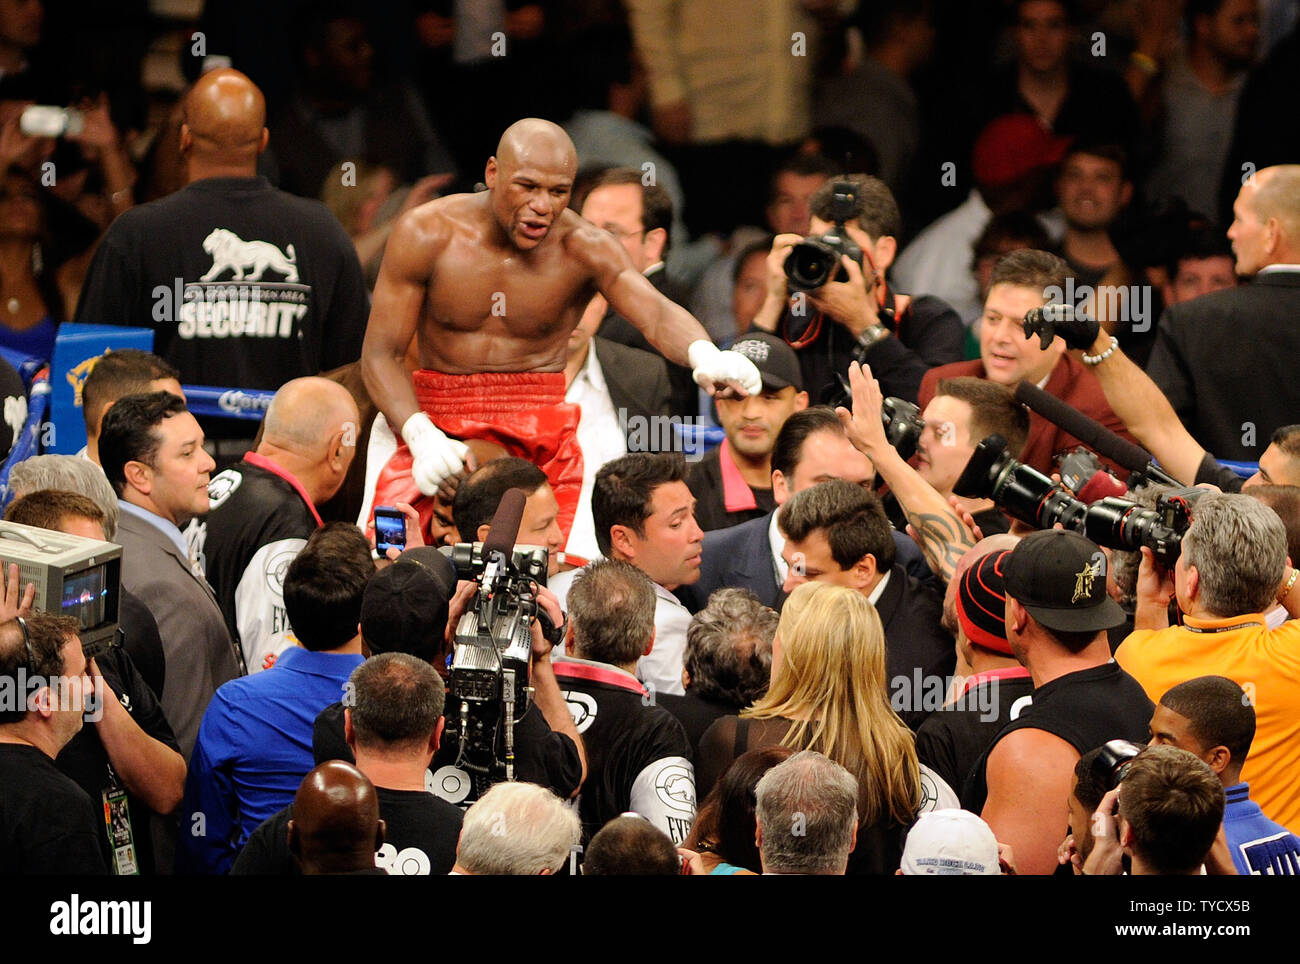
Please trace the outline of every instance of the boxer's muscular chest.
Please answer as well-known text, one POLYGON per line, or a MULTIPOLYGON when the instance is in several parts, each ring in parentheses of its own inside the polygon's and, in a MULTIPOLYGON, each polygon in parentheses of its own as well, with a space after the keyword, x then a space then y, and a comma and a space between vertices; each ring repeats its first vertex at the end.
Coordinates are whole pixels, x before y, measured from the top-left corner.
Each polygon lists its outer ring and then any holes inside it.
POLYGON ((590 275, 582 265, 566 255, 561 244, 527 258, 518 252, 501 253, 466 241, 450 243, 434 266, 429 283, 426 319, 437 327, 463 332, 495 333, 518 339, 568 337, 592 291, 590 275))

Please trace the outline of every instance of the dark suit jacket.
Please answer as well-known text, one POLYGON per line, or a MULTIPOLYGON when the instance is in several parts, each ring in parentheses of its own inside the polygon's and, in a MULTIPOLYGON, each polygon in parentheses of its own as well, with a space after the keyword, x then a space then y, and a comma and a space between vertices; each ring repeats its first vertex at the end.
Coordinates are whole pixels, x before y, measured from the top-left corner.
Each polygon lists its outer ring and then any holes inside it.
MULTIPOLYGON (((1068 354, 1063 356, 1051 373, 1043 389, 1127 440, 1136 444, 1136 440, 1106 401, 1099 382, 1087 368, 1068 354)), ((1084 444, 1079 440, 1036 413, 1030 411, 1030 427, 1028 439, 1019 460, 1045 474, 1055 472, 1057 457, 1084 444)), ((977 359, 931 369, 922 380, 918 403, 923 410, 933 398, 940 379, 963 376, 987 378, 982 361, 977 359)), ((1130 471, 1103 457, 1102 462, 1122 479, 1128 477, 1130 471)))
MULTIPOLYGON (((670 385, 667 364, 656 352, 636 349, 597 335, 592 342, 614 408, 626 410, 629 417, 636 416, 647 419, 657 416, 664 417, 670 414, 670 385)), ((657 432, 650 437, 657 437, 657 432)))
POLYGON ((1204 448, 1220 458, 1257 461, 1277 428, 1300 421, 1300 383, 1294 371, 1300 352, 1300 271, 1264 273, 1242 287, 1215 292, 1169 308, 1162 317, 1147 371, 1164 392, 1187 428, 1204 448), (1242 444, 1247 422, 1254 426, 1253 445, 1242 444))
MULTIPOLYGON (((694 417, 698 415, 699 405, 698 387, 693 380, 690 369, 665 360, 671 389, 670 409, 673 415, 694 417)), ((638 329, 611 308, 603 320, 599 329, 599 336, 604 339, 654 354, 662 359, 662 353, 652 346, 638 329)), ((666 269, 661 268, 648 276, 648 280, 661 293, 670 300, 680 304, 685 300, 687 293, 680 290, 668 280, 666 269)))
POLYGON ((914 731, 937 706, 925 704, 927 689, 942 693, 955 667, 954 639, 941 627, 942 598, 934 588, 923 585, 896 563, 890 570, 890 578, 876 606, 883 625, 886 642, 886 669, 887 685, 892 704, 905 723, 914 731))
POLYGON ((122 584, 153 612, 166 656, 166 676, 159 702, 187 762, 190 758, 205 709, 219 685, 240 675, 234 645, 210 585, 191 571, 189 563, 170 539, 154 526, 124 511, 121 515, 116 540, 123 547, 122 584))
MULTIPOLYGON (((705 533, 700 578, 695 584, 678 588, 676 594, 692 613, 704 608, 712 592, 725 587, 738 587, 750 589, 764 605, 780 610, 785 596, 778 581, 768 536, 772 513, 728 528, 705 533)), ((915 579, 934 586, 934 578, 919 548, 909 536, 893 532, 896 549, 896 566, 901 566, 915 579)))

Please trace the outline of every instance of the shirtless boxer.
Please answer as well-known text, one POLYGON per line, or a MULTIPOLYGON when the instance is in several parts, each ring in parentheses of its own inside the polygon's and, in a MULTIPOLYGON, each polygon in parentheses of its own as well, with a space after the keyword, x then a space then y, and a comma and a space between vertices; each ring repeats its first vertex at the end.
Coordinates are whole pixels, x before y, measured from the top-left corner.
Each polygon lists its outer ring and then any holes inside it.
POLYGON ((598 292, 671 360, 692 367, 696 381, 711 392, 723 387, 745 393, 760 391, 760 375, 746 356, 718 349, 692 315, 660 294, 635 268, 619 240, 566 209, 577 168, 575 147, 560 127, 531 117, 507 128, 485 171, 486 192, 448 196, 419 206, 401 218, 391 235, 378 278, 362 354, 362 375, 373 400, 405 441, 379 478, 376 501, 432 495, 442 480, 462 470, 468 449, 451 435, 487 437, 539 465, 548 475, 562 508, 561 523, 567 535, 581 482, 581 455, 576 442, 577 408, 563 402, 567 339, 593 295, 598 292), (403 369, 402 357, 415 336, 421 365, 412 382, 403 369))

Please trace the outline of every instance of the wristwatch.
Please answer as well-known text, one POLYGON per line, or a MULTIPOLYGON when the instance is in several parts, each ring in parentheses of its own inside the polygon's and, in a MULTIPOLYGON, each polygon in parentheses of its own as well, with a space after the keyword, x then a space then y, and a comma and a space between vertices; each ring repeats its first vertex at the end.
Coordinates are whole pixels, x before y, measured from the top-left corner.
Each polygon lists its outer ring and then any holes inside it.
POLYGON ((890 329, 881 323, 877 323, 865 329, 858 337, 856 350, 859 357, 879 342, 890 335, 890 329))

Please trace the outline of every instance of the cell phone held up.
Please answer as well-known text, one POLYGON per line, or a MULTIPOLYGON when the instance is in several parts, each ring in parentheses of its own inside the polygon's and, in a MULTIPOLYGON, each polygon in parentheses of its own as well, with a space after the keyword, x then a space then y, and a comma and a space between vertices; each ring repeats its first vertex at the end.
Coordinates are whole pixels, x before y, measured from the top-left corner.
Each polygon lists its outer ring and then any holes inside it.
POLYGON ((377 506, 374 510, 374 519, 376 547, 381 556, 391 547, 403 552, 406 547, 406 516, 401 510, 388 506, 377 506))

